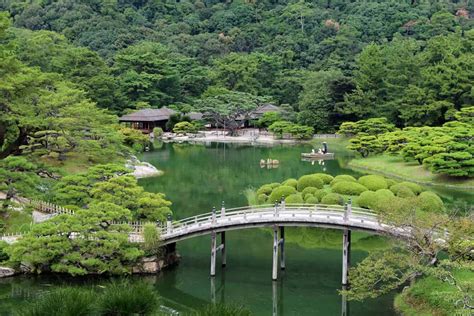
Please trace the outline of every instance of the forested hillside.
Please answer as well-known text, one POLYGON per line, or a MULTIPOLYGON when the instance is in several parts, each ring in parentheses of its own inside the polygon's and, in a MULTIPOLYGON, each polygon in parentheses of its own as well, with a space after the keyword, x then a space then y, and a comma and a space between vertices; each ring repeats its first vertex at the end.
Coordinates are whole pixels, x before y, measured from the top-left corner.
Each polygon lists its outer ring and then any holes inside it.
POLYGON ((467 1, 351 1, 345 0, 283 1, 187 1, 106 0, 100 1, 21 1, 5 0, 0 5, 0 10, 9 12, 14 28, 9 29, 8 36, 20 61, 29 66, 38 67, 45 73, 57 73, 80 89, 99 106, 120 114, 134 108, 167 106, 187 108, 199 105, 201 99, 218 94, 226 95, 236 91, 267 97, 278 105, 288 104, 295 110, 298 123, 312 126, 319 132, 335 131, 341 122, 384 116, 398 126, 440 125, 454 118, 454 113, 473 102, 474 60, 473 56, 474 36, 472 14, 474 5, 467 1))

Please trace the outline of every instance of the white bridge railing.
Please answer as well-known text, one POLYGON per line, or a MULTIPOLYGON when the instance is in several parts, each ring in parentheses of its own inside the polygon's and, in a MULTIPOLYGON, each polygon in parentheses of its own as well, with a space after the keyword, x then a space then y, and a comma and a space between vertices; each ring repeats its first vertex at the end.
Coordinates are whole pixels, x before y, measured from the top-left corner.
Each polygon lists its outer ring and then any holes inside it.
POLYGON ((353 207, 349 204, 345 206, 316 204, 317 205, 305 204, 293 204, 287 205, 283 204, 271 205, 250 206, 226 209, 223 206, 219 211, 215 210, 207 213, 201 214, 176 221, 167 220, 166 224, 159 225, 158 229, 161 237, 162 241, 174 240, 187 235, 202 231, 206 231, 216 229, 222 230, 231 228, 231 226, 244 226, 247 224, 265 223, 264 224, 292 222, 329 224, 340 225, 377 231, 386 232, 389 226, 383 224, 379 221, 377 213, 363 208, 353 207))

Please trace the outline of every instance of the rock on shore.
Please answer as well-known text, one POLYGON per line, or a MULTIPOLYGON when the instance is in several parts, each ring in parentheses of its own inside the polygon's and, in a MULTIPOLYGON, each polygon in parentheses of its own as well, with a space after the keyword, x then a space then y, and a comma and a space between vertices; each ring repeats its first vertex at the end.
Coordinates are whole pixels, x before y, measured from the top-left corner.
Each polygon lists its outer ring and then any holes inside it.
POLYGON ((16 271, 14 269, 6 267, 0 267, 0 278, 3 278, 12 276, 16 274, 16 271))
POLYGON ((163 171, 159 170, 154 166, 151 164, 147 162, 141 162, 134 156, 133 155, 131 159, 127 161, 126 167, 133 170, 131 173, 134 177, 139 178, 141 178, 159 176, 163 174, 163 171))

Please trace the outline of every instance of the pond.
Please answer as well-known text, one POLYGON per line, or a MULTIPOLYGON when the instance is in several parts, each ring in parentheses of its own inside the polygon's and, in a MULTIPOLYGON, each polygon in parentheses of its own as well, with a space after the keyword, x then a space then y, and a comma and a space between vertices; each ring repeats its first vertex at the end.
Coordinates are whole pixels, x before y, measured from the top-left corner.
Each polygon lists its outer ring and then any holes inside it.
MULTIPOLYGON (((344 300, 337 292, 341 287, 342 255, 342 233, 338 231, 312 228, 286 228, 286 270, 280 273, 278 281, 271 281, 272 249, 272 235, 268 229, 251 229, 228 232, 226 238, 227 250, 227 266, 224 270, 218 265, 215 279, 209 278, 210 254, 210 236, 204 236, 180 242, 177 247, 183 259, 179 265, 156 276, 137 277, 153 283, 167 309, 182 312, 192 310, 210 302, 243 305, 257 315, 341 315, 343 310, 347 310, 346 315, 395 315, 392 294, 377 299, 343 304, 344 300)), ((146 160, 165 172, 159 177, 139 180, 145 189, 154 192, 164 192, 173 203, 174 217, 178 219, 211 211, 212 206, 220 207, 222 201, 229 207, 245 206, 247 201, 243 191, 271 182, 280 182, 288 178, 316 172, 326 172, 332 175, 343 174, 361 175, 346 167, 352 156, 337 142, 329 143, 330 151, 337 153, 335 159, 323 163, 300 161, 300 153, 311 151, 311 145, 275 145, 270 147, 217 143, 199 144, 157 143, 155 150, 143 154, 139 159, 146 160), (260 168, 259 160, 268 158, 280 160, 278 168, 260 168)), ((0 315, 7 315, 29 298, 59 285, 73 283, 99 285, 107 280, 94 278, 76 279, 55 276, 21 277, 0 280, 0 315)), ((356 263, 364 258, 370 250, 386 247, 389 241, 362 233, 353 233, 352 262, 356 263)), ((457 200, 466 201, 466 194, 449 190, 437 190, 450 201, 457 200)))

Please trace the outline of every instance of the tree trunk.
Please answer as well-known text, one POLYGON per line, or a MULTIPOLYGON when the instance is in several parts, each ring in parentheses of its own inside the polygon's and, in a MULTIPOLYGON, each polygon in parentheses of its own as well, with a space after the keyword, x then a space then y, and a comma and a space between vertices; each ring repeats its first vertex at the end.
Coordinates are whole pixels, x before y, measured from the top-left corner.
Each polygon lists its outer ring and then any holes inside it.
POLYGON ((27 142, 27 136, 28 134, 26 128, 20 128, 19 134, 17 138, 11 143, 2 151, 0 153, 0 159, 6 158, 10 155, 14 154, 18 154, 21 152, 20 147, 21 145, 25 145, 27 142))

